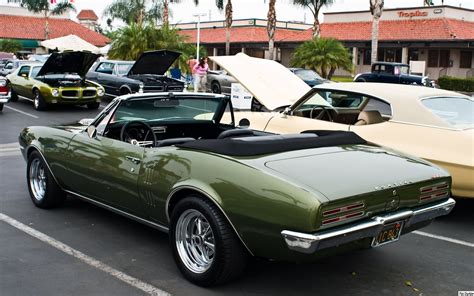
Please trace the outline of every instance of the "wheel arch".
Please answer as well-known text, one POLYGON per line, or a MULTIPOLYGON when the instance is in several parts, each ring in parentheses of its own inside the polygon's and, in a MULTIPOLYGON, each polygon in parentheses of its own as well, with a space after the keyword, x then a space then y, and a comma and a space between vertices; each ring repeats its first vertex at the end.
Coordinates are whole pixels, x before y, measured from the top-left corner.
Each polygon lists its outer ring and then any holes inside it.
POLYGON ((120 95, 132 94, 133 93, 131 88, 130 87, 130 86, 125 84, 125 85, 120 86, 119 91, 120 95), (124 90, 128 91, 129 92, 124 92, 124 90))
POLYGON ((49 172, 58 186, 62 189, 63 189, 62 183, 58 182, 58 180, 52 170, 50 166, 43 153, 39 147, 33 144, 30 144, 25 150, 26 161, 28 162, 28 160, 31 154, 35 151, 39 154, 46 166, 49 172))
POLYGON ((170 222, 170 215, 174 207, 180 200, 191 194, 196 195, 205 200, 212 202, 218 208, 221 213, 226 219, 232 228, 234 232, 242 244, 252 257, 254 252, 252 252, 242 238, 234 225, 221 206, 221 202, 220 198, 213 197, 212 195, 201 189, 197 187, 188 185, 182 185, 173 189, 168 196, 166 202, 165 208, 167 221, 170 222))

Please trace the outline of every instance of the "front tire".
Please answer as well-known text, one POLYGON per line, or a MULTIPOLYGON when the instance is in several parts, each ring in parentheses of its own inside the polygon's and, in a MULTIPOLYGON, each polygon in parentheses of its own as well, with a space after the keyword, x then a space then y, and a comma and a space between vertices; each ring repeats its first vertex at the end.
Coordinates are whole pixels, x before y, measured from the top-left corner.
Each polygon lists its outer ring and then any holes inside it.
POLYGON ((45 209, 57 207, 63 203, 66 197, 65 192, 57 185, 55 180, 49 170, 49 169, 38 151, 33 151, 28 158, 27 169, 27 178, 28 188, 32 202, 38 207, 45 209))
POLYGON ((99 102, 94 102, 92 103, 88 103, 87 105, 88 109, 93 110, 95 110, 99 108, 100 104, 99 102))
POLYGON ((211 89, 212 93, 221 94, 221 87, 219 83, 220 82, 214 81, 211 85, 211 89))
POLYGON ((211 286, 221 284, 238 277, 243 271, 247 262, 248 254, 229 223, 217 207, 211 202, 195 195, 191 195, 179 201, 172 211, 170 227, 170 243, 175 261, 182 274, 190 281, 200 286, 211 286))
POLYGON ((0 103, 0 113, 3 109, 3 103, 0 103))
POLYGON ((41 111, 46 110, 47 106, 47 105, 39 90, 38 89, 34 89, 33 94, 34 94, 34 98, 33 100, 34 106, 37 111, 41 111))

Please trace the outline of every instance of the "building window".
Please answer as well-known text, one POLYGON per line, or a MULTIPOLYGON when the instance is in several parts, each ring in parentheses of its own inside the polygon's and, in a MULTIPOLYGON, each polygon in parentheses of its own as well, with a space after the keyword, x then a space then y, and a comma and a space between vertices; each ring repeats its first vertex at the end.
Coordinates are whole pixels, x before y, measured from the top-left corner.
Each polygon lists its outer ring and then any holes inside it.
POLYGON ((409 49, 408 54, 408 62, 413 61, 418 61, 419 59, 419 50, 417 49, 409 49))
POLYGON ((393 49, 386 49, 385 52, 385 61, 388 62, 395 62, 395 50, 393 49))
POLYGON ((439 59, 439 67, 441 67, 445 68, 450 66, 450 51, 448 50, 440 50, 439 59))
POLYGON ((371 65, 371 49, 364 49, 364 53, 363 64, 366 65, 371 65))
POLYGON ((437 50, 429 50, 428 55, 428 67, 438 67, 439 53, 439 51, 437 50))
POLYGON ((385 51, 384 49, 380 49, 379 47, 378 51, 377 56, 378 54, 377 61, 385 61, 384 56, 385 58, 385 51))
POLYGON ((473 51, 461 51, 460 60, 460 68, 471 68, 472 66, 473 51))

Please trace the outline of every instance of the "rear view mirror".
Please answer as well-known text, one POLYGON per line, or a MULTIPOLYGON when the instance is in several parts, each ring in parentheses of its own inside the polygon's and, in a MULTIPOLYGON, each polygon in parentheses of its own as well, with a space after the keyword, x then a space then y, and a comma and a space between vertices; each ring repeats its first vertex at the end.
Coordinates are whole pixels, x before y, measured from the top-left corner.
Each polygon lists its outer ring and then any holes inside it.
POLYGON ((248 128, 250 125, 250 121, 246 118, 244 118, 240 120, 239 123, 239 127, 248 128))
POLYGON ((87 131, 88 136, 92 139, 92 138, 96 138, 97 134, 97 130, 96 130, 95 126, 91 125, 92 126, 88 126, 86 131, 87 131))

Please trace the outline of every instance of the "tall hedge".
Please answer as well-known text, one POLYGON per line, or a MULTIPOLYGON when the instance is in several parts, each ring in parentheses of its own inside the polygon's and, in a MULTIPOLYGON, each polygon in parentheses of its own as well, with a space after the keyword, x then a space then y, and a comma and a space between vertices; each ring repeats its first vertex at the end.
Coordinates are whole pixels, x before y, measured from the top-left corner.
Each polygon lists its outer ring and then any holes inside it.
POLYGON ((460 78, 448 76, 444 76, 440 78, 439 77, 438 82, 440 88, 448 90, 467 92, 474 92, 474 77, 468 78, 460 78))

